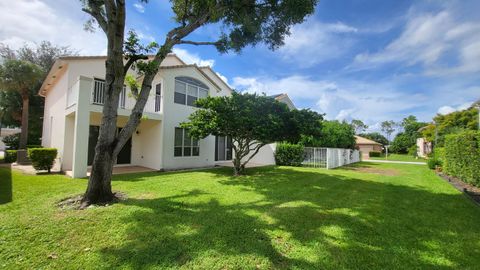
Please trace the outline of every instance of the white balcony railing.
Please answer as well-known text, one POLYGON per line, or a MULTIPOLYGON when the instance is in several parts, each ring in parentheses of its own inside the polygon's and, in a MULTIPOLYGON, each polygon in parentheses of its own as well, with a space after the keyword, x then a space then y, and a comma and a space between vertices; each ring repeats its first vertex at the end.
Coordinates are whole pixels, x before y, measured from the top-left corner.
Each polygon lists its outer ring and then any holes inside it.
MULTIPOLYGON (((92 104, 101 105, 105 103, 106 96, 105 91, 105 81, 98 79, 94 79, 91 101, 92 104)), ((119 96, 119 108, 126 109, 132 109, 135 103, 135 99, 127 97, 126 90, 125 86, 119 96)), ((147 102, 145 109, 146 112, 156 112, 156 113, 160 112, 161 104, 161 95, 155 95, 153 102, 147 102)))

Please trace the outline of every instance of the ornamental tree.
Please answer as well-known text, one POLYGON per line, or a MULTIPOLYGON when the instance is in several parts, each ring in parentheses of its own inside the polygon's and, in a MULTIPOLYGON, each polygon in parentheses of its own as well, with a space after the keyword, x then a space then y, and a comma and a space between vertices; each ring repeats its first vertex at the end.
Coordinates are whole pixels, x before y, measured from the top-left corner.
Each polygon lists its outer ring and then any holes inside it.
MULTIPOLYGON (((157 72, 161 63, 174 46, 180 44, 203 45, 214 45, 219 52, 233 51, 238 52, 248 45, 254 45, 262 42, 272 49, 276 49, 283 44, 285 36, 289 34, 290 27, 295 24, 302 23, 307 16, 313 13, 317 0, 170 0, 174 14, 173 19, 177 26, 169 30, 161 42, 153 42, 145 46, 140 45, 134 31, 130 32, 128 40, 124 43, 126 15, 125 0, 80 0, 83 4, 83 11, 89 14, 91 18, 87 24, 90 28, 96 25, 104 32, 107 38, 107 52, 105 86, 105 101, 103 109, 103 115, 87 190, 84 196, 82 206, 94 203, 107 202, 116 199, 111 189, 111 178, 114 163, 118 154, 139 124, 152 84, 153 79, 157 72), (117 134, 115 133, 119 95, 123 88, 126 72, 134 66, 142 76, 142 81, 140 86, 134 90, 136 103, 124 128, 117 134), (222 32, 217 40, 197 41, 188 39, 189 35, 197 29, 210 24, 219 25, 222 32), (148 57, 148 53, 153 53, 153 57, 148 57)), ((148 0, 140 0, 146 4, 148 0)))
POLYGON ((253 94, 232 92, 232 96, 226 97, 209 97, 198 100, 196 105, 200 108, 189 117, 189 121, 182 123, 182 127, 188 129, 191 137, 199 139, 204 138, 210 135, 221 136, 227 136, 231 138, 233 143, 232 146, 234 154, 233 162, 235 175, 245 174, 245 165, 259 152, 260 148, 267 144, 275 142, 300 138, 302 132, 311 131, 316 132, 320 129, 311 126, 316 125, 321 126, 317 118, 308 117, 316 114, 306 110, 299 111, 295 110, 291 111, 285 104, 281 103, 270 97, 253 94))

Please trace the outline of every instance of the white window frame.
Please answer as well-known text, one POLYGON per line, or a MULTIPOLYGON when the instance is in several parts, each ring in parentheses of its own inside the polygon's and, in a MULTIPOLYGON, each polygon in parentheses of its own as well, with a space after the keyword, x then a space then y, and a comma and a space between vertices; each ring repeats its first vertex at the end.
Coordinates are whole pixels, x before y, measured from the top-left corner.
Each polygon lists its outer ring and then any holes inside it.
POLYGON ((200 141, 198 140, 194 140, 191 136, 190 139, 190 146, 185 146, 185 137, 188 130, 184 128, 176 127, 174 129, 174 152, 173 154, 174 158, 191 157, 199 157, 200 155, 200 141), (176 142, 176 129, 181 129, 182 131, 181 145, 177 145, 176 142), (182 148, 181 149, 181 155, 175 155, 175 148, 177 148, 178 147, 182 148), (190 155, 185 155, 185 148, 190 148, 190 155), (198 148, 198 155, 193 155, 193 150, 194 148, 198 148), (194 145, 194 141, 198 142, 197 143, 196 146, 194 145))
POLYGON ((188 90, 189 86, 192 87, 196 88, 196 96, 197 100, 199 99, 200 89, 206 91, 207 93, 207 98, 209 95, 209 89, 204 88, 196 85, 190 84, 186 82, 179 80, 175 79, 175 82, 174 93, 177 93, 176 88, 176 83, 178 82, 184 84, 185 84, 185 103, 178 103, 174 101, 175 104, 179 104, 193 107, 197 107, 193 105, 188 105, 188 90))

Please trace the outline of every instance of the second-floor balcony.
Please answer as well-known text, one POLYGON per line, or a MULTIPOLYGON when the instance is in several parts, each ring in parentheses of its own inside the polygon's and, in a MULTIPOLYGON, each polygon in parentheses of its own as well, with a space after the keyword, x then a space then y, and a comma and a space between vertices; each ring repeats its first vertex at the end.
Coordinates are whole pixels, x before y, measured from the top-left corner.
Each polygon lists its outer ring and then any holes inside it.
MULTIPOLYGON (((87 93, 83 92, 80 95, 79 91, 89 91, 88 95, 89 97, 88 103, 92 105, 90 110, 101 112, 101 106, 105 103, 106 97, 105 81, 100 79, 93 79, 84 77, 80 77, 76 84, 68 89, 67 104, 67 109, 74 107, 74 105, 78 104, 78 99, 83 97, 84 101, 87 93)), ((132 94, 128 93, 127 87, 124 87, 119 96, 118 115, 128 115, 135 105, 136 101, 132 94)), ((144 109, 145 116, 154 116, 154 118, 159 118, 155 115, 161 115, 161 105, 162 99, 160 94, 150 93, 144 109)))

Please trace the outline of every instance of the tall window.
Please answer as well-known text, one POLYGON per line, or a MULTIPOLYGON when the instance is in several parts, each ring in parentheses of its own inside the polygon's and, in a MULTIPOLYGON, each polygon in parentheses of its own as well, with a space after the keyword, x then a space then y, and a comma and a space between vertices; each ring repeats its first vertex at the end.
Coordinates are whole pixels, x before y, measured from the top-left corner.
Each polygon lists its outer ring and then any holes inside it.
POLYGON ((217 161, 228 160, 232 160, 232 141, 231 137, 216 136, 215 149, 215 160, 217 161))
POLYGON ((174 152, 174 157, 186 156, 199 156, 199 142, 188 135, 188 130, 181 128, 175 128, 174 152))
POLYGON ((175 85, 174 102, 178 104, 182 104, 190 106, 195 106, 195 101, 200 98, 204 98, 208 96, 208 87, 203 83, 193 78, 180 76, 175 78, 175 85))
POLYGON ((161 108, 161 84, 157 84, 156 87, 155 104, 155 112, 159 112, 161 108))

